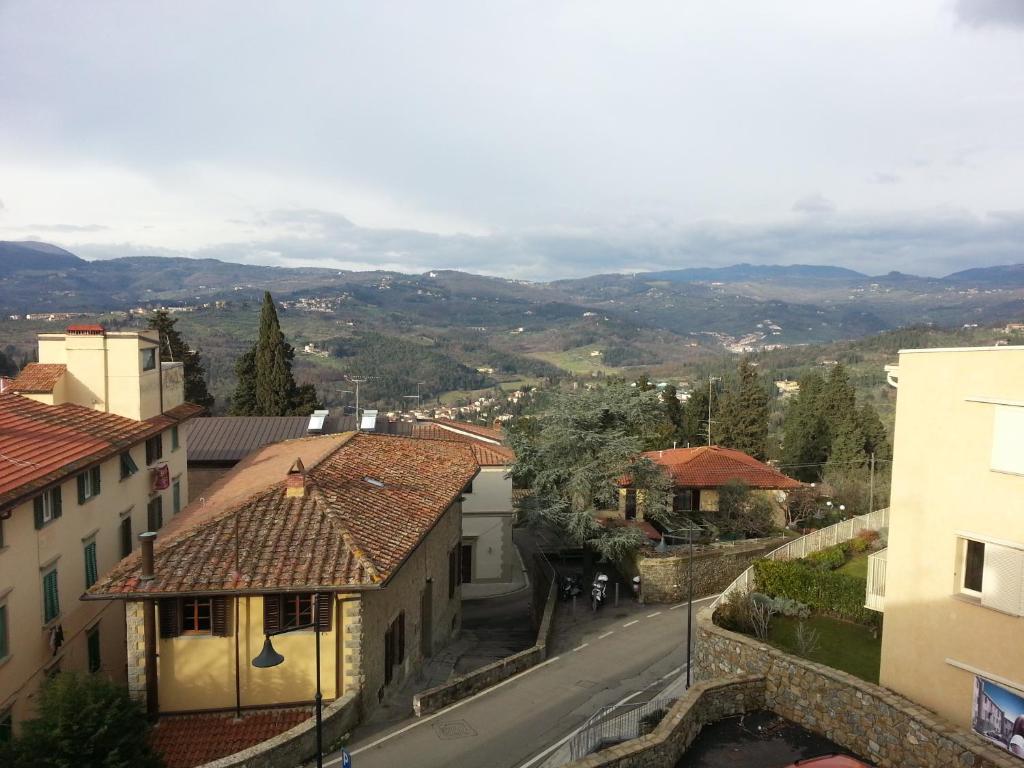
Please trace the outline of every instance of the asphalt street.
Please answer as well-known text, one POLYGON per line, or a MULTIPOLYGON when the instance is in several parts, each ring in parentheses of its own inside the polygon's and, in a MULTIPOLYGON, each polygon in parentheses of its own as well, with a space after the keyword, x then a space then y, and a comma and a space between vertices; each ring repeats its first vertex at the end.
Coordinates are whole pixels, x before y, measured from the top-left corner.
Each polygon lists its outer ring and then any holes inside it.
MULTIPOLYGON (((579 610, 571 617, 568 605, 561 605, 555 650, 545 663, 433 715, 396 723, 391 730, 361 736, 358 729, 348 747, 355 768, 453 768, 528 768, 539 765, 563 740, 603 706, 626 700, 641 700, 677 678, 685 662, 687 612, 685 603, 673 606, 640 606, 628 601, 617 607, 609 605, 596 614, 579 610)), ((330 768, 340 765, 340 754, 330 755, 325 762, 330 768)))

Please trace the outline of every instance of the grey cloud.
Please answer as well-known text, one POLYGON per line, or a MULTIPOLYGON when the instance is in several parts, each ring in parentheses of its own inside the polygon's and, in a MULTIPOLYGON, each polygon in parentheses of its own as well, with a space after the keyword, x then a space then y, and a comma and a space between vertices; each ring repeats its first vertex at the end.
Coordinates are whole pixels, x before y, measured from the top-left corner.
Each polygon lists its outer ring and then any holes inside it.
POLYGON ((835 211, 835 204, 819 193, 815 193, 799 199, 793 205, 793 210, 799 212, 809 214, 817 214, 830 213, 835 211))
POLYGON ((892 173, 884 172, 875 172, 870 178, 870 182, 877 184, 895 184, 900 182, 901 180, 900 176, 892 173))
POLYGON ((976 27, 987 26, 1004 26, 1024 28, 1024 3, 1019 0, 958 0, 956 7, 956 14, 961 23, 976 27))
POLYGON ((109 227, 95 224, 87 225, 61 224, 28 224, 27 228, 37 231, 55 233, 80 233, 106 231, 109 227))

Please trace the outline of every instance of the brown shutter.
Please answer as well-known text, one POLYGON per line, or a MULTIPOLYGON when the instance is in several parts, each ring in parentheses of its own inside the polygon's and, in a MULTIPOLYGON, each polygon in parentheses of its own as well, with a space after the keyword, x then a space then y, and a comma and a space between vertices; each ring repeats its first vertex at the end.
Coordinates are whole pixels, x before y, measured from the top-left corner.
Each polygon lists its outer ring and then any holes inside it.
POLYGON ((212 598, 212 604, 211 608, 212 618, 212 634, 218 636, 228 636, 228 599, 223 596, 217 596, 212 598))
POLYGON ((170 638, 180 636, 179 609, 179 601, 175 598, 166 598, 158 600, 159 630, 159 635, 163 638, 170 638))
POLYGON ((317 624, 320 632, 329 632, 332 628, 332 608, 334 601, 334 597, 332 593, 318 593, 315 595, 316 605, 316 610, 314 620, 317 624))
POLYGON ((399 614, 398 621, 398 644, 397 663, 400 665, 404 663, 405 657, 405 614, 404 611, 399 614))
POLYGON ((263 595, 263 602, 264 610, 263 627, 264 633, 269 633, 277 631, 281 628, 281 595, 263 595))

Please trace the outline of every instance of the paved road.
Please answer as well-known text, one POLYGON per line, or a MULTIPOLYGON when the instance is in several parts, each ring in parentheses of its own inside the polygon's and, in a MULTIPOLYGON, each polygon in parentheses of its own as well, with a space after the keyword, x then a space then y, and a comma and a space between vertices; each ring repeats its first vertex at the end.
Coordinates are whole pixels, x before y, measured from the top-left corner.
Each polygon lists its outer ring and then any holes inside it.
MULTIPOLYGON (((401 723, 387 732, 357 737, 349 747, 356 768, 522 768, 538 765, 554 746, 601 707, 668 683, 685 662, 686 606, 643 607, 630 603, 617 609, 611 606, 594 616, 578 611, 574 621, 566 615, 554 653, 546 663, 434 715, 401 723)), ((325 761, 334 768, 341 760, 334 754, 325 761)))

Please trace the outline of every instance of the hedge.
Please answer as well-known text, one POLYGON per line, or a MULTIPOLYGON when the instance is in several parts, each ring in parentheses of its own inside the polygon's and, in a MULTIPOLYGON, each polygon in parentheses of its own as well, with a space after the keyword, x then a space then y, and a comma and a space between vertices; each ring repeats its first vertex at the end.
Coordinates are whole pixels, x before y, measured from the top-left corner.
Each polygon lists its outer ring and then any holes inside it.
POLYGON ((842 619, 870 625, 878 624, 879 614, 864 607, 866 587, 866 579, 846 574, 814 567, 800 560, 777 561, 773 560, 760 560, 753 563, 758 591, 774 597, 784 597, 804 603, 819 612, 842 619))

